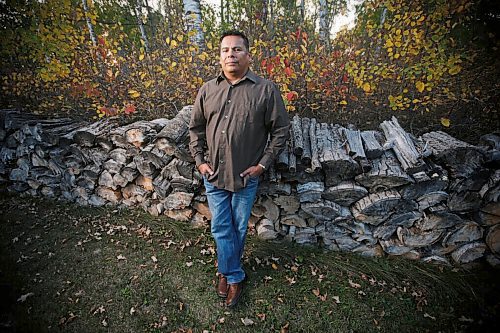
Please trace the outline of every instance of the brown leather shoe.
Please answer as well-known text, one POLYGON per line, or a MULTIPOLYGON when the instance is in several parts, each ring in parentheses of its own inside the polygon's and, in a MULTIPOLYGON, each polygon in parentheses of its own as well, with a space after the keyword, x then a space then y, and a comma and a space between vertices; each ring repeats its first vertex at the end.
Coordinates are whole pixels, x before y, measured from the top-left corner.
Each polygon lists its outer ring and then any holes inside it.
POLYGON ((235 284, 229 284, 227 297, 226 302, 226 306, 229 307, 234 307, 238 302, 241 296, 243 288, 243 283, 237 283, 235 284))
POLYGON ((217 287, 217 295, 222 298, 226 298, 228 294, 228 289, 227 278, 221 274, 219 274, 219 281, 217 287))

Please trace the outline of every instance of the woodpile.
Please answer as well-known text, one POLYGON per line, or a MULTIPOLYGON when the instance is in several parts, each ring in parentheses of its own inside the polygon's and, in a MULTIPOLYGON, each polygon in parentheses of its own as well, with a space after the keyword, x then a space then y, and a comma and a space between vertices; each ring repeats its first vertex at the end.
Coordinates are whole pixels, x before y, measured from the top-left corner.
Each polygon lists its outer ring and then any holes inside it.
MULTIPOLYGON (((276 162, 262 177, 258 195, 249 224, 264 239, 285 239, 302 244, 320 245, 332 250, 353 252, 368 256, 398 256, 441 264, 466 264, 483 258, 493 265, 500 264, 500 136, 493 134, 485 135, 477 147, 459 140, 443 132, 429 132, 417 138, 406 132, 395 118, 382 122, 379 130, 362 131, 295 116, 291 119, 290 140, 276 162)), ((11 191, 65 199, 83 205, 116 205, 141 207, 153 215, 163 215, 198 226, 207 225, 211 218, 201 179, 188 150, 188 129, 191 107, 185 107, 174 118, 143 121, 122 125, 112 120, 101 120, 91 124, 65 119, 45 119, 13 110, 0 110, 0 181, 11 191)))

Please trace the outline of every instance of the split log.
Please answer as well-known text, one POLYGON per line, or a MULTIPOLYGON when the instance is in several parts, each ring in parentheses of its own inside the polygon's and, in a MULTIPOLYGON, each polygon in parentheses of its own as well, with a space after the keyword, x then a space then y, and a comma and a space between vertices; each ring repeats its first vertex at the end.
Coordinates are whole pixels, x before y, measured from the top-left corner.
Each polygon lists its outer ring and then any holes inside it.
POLYGON ((140 152, 138 151, 135 153, 130 154, 129 155, 127 150, 122 148, 118 148, 111 150, 109 153, 109 158, 115 161, 119 164, 124 165, 130 162, 131 158, 130 157, 140 152))
POLYGON ((142 175, 139 175, 135 180, 135 184, 141 186, 148 191, 153 191, 154 189, 153 181, 152 178, 146 177, 142 175))
POLYGON ((305 245, 306 244, 316 244, 317 242, 317 236, 315 232, 314 228, 310 228, 307 227, 303 228, 296 228, 295 234, 293 238, 296 243, 299 244, 305 245))
POLYGON ((463 219, 459 216, 455 214, 448 212, 436 212, 434 213, 430 213, 425 215, 425 217, 417 222, 417 227, 422 230, 425 231, 444 229, 456 226, 464 223, 463 219))
POLYGON ((481 196, 476 192, 467 191, 462 193, 455 193, 457 192, 452 193, 448 200, 448 206, 450 211, 463 213, 466 212, 478 210, 481 204, 481 196))
POLYGON ((371 194, 359 200, 353 205, 352 210, 354 218, 359 221, 373 225, 378 225, 386 220, 390 215, 390 214, 402 201, 401 197, 397 191, 391 190, 371 194))
POLYGON ((447 233, 442 242, 443 247, 454 246, 461 244, 468 243, 481 239, 483 236, 483 230, 478 224, 471 221, 466 222, 457 226, 447 233))
POLYGON ((289 154, 288 145, 285 145, 284 149, 281 152, 278 156, 275 165, 277 170, 288 170, 289 166, 289 154))
POLYGON ((309 202, 315 202, 321 199, 322 195, 324 191, 324 183, 320 182, 308 182, 310 183, 301 184, 297 185, 297 193, 299 197, 299 201, 302 203, 309 202))
POLYGON ((108 172, 112 174, 116 174, 119 173, 123 165, 116 161, 112 159, 110 159, 103 163, 103 165, 104 169, 108 171, 108 172))
POLYGON ((139 172, 144 176, 150 178, 154 178, 165 165, 165 161, 164 161, 154 154, 150 152, 146 151, 142 151, 140 155, 135 156, 133 160, 135 163, 139 172))
POLYGON ((402 244, 414 248, 429 246, 437 242, 442 235, 444 231, 438 229, 429 231, 422 231, 417 228, 409 228, 398 227, 397 231, 396 231, 398 238, 402 244))
POLYGON ((384 223, 384 225, 398 226, 407 227, 412 227, 415 222, 420 220, 422 218, 422 214, 420 212, 414 211, 410 211, 408 212, 396 213, 390 216, 384 223))
POLYGON ((289 215, 294 214, 299 210, 300 204, 300 203, 296 196, 284 195, 280 195, 275 198, 274 197, 274 202, 281 208, 286 215, 289 215))
POLYGON ((358 161, 363 160, 367 158, 364 150, 361 136, 361 132, 358 130, 353 130, 345 128, 340 129, 341 134, 343 134, 347 141, 347 149, 348 153, 354 160, 358 161))
POLYGON ((463 264, 471 262, 478 259, 482 257, 487 248, 485 243, 479 242, 475 242, 464 245, 453 252, 451 255, 454 261, 459 264, 463 264))
POLYGON ((320 124, 317 124, 315 118, 312 118, 310 122, 310 128, 309 132, 311 148, 311 168, 313 172, 321 168, 321 164, 319 160, 319 155, 318 140, 316 135, 317 131, 321 128, 320 124))
POLYGON ((440 131, 424 133, 422 136, 432 151, 438 162, 444 164, 449 168, 451 178, 466 178, 473 174, 480 168, 484 161, 484 153, 479 148, 458 140, 447 134, 440 131))
POLYGON ((303 154, 304 150, 304 142, 302 126, 302 122, 299 116, 297 114, 293 117, 291 129, 294 146, 293 144, 293 150, 292 150, 295 155, 300 156, 303 154))
POLYGON ((357 185, 351 181, 344 181, 337 185, 329 187, 322 193, 321 197, 326 200, 332 201, 343 206, 349 206, 360 199, 368 195, 368 191, 363 187, 357 185))
POLYGON ((202 202, 195 200, 194 200, 193 204, 193 208, 200 214, 206 218, 207 220, 211 220, 212 218, 211 212, 210 210, 207 202, 202 202))
POLYGON ((259 186, 258 190, 258 194, 277 195, 290 195, 292 192, 291 184, 287 183, 266 182, 262 182, 259 186))
POLYGON ((192 110, 192 106, 186 106, 173 118, 168 121, 163 128, 156 137, 156 140, 162 138, 166 138, 170 142, 176 145, 185 142, 189 137, 189 127, 190 117, 192 110))
POLYGON ((490 177, 486 183, 483 186, 479 192, 480 195, 485 201, 490 202, 496 202, 500 201, 500 169, 497 169, 490 177))
POLYGON ((193 209, 189 208, 184 208, 186 209, 166 210, 164 211, 164 215, 165 215, 170 218, 177 221, 188 222, 190 221, 194 213, 193 209))
POLYGON ((256 225, 257 234, 259 238, 266 240, 270 240, 275 239, 278 235, 278 234, 274 229, 274 223, 268 219, 262 218, 256 225))
POLYGON ((147 192, 144 188, 131 183, 132 184, 129 184, 121 190, 123 199, 128 200, 132 203, 142 202, 144 197, 146 196, 147 192))
POLYGON ((405 172, 412 173, 422 171, 425 167, 425 165, 411 138, 408 133, 404 131, 395 117, 391 117, 391 121, 383 121, 380 125, 384 132, 387 139, 387 143, 392 146, 392 148, 397 158, 400 162, 405 172))
POLYGON ((360 133, 363 142, 365 154, 369 159, 374 159, 380 157, 384 151, 381 143, 383 140, 383 136, 380 132, 376 131, 364 131, 360 133))
POLYGON ((398 227, 399 226, 395 225, 384 224, 376 227, 373 232, 373 236, 378 239, 383 240, 388 240, 396 231, 398 227))
POLYGON ((486 237, 486 243, 493 254, 500 255, 500 225, 497 224, 489 229, 488 233, 486 237))
POLYGON ((292 215, 286 215, 281 218, 280 221, 281 224, 294 226, 298 227, 303 228, 307 227, 307 223, 305 219, 298 215, 294 214, 292 215))
POLYGON ((291 139, 290 143, 289 152, 288 163, 289 161, 288 171, 292 173, 295 173, 297 170, 297 159, 295 154, 291 149, 291 148, 294 144, 291 143, 293 142, 291 139))
POLYGON ((449 196, 447 192, 441 191, 436 191, 434 192, 427 193, 416 199, 416 200, 418 204, 418 210, 422 212, 423 211, 428 208, 436 205, 440 203, 446 203, 446 200, 447 202, 449 196))
POLYGON ((494 133, 489 133, 491 134, 486 134, 481 136, 480 139, 480 143, 486 145, 491 150, 500 150, 500 135, 498 135, 494 133))
POLYGON ((301 155, 301 161, 303 165, 309 166, 311 163, 311 149, 310 128, 310 119, 305 117, 303 118, 302 119, 302 124, 303 147, 303 151, 301 155))
POLYGON ((396 158, 392 152, 387 151, 379 158, 371 161, 372 168, 369 172, 360 174, 355 178, 357 182, 370 189, 370 192, 375 192, 382 191, 414 182, 401 168, 396 158))
POLYGON ((479 168, 469 176, 464 179, 458 178, 460 179, 453 179, 450 183, 448 190, 450 192, 455 192, 459 193, 467 191, 472 191, 479 192, 482 188, 488 181, 493 172, 489 169, 483 168, 479 168))
POLYGON ((365 257, 381 257, 385 254, 382 248, 379 244, 377 244, 373 246, 363 244, 352 250, 353 252, 365 257))
POLYGON ((384 251, 386 253, 390 255, 399 256, 409 253, 412 249, 412 248, 403 244, 399 240, 395 239, 391 239, 386 241, 382 239, 379 243, 384 251))
POLYGON ((174 192, 169 195, 165 200, 164 204, 166 209, 169 210, 180 210, 185 209, 185 208, 190 206, 194 195, 193 193, 179 192, 174 192))
POLYGON ((428 256, 421 259, 424 263, 440 265, 451 266, 450 262, 445 258, 441 256, 435 255, 430 255, 432 256, 428 256))
POLYGON ((400 193, 403 198, 411 200, 414 200, 424 195, 429 193, 443 191, 447 188, 448 184, 448 179, 447 174, 442 168, 440 172, 433 172, 430 177, 424 172, 419 172, 412 175, 414 182, 405 186, 400 189, 400 193))
POLYGON ((115 189, 110 188, 105 186, 98 186, 96 190, 96 194, 102 198, 112 203, 113 204, 118 204, 122 198, 122 195, 120 191, 115 189))
POLYGON ((310 203, 305 203, 301 205, 303 211, 320 221, 330 221, 338 217, 346 218, 352 215, 347 208, 339 205, 333 202, 324 200, 319 200, 321 201, 310 203))
POLYGON ((491 202, 480 208, 479 215, 479 222, 484 226, 490 226, 495 225, 500 223, 500 202, 491 202))
POLYGON ((111 188, 112 190, 116 190, 117 188, 113 180, 113 177, 109 171, 105 170, 100 174, 98 181, 98 184, 107 188, 111 188))

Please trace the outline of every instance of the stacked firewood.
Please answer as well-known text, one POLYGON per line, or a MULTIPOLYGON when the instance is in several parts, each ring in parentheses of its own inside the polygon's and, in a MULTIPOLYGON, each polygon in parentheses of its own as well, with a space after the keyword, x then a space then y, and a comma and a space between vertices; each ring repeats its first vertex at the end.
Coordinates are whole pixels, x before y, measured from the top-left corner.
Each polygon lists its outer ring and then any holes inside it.
MULTIPOLYGON (((478 146, 468 144, 440 131, 427 133, 417 138, 406 132, 394 117, 380 124, 380 130, 362 131, 293 116, 288 145, 262 179, 249 224, 263 239, 287 239, 302 244, 317 244, 332 250, 348 251, 370 256, 391 255, 444 264, 464 264, 484 258, 494 265, 500 264, 500 136, 493 134, 485 135, 478 146)), ((0 111, 0 180, 12 191, 65 199, 84 205, 108 205, 141 206, 152 215, 164 215, 196 225, 206 225, 211 218, 200 176, 188 151, 188 129, 191 107, 184 107, 175 118, 140 121, 126 125, 109 119, 89 124, 66 119, 48 120, 12 110, 0 111)))

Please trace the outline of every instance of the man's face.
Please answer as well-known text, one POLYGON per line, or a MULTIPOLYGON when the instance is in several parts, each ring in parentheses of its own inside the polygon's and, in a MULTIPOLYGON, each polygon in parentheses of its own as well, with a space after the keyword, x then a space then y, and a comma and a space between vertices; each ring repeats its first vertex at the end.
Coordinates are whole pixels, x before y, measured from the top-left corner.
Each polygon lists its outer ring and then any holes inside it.
POLYGON ((249 67, 251 58, 249 52, 245 47, 243 38, 239 36, 226 36, 222 40, 220 48, 220 63, 222 67, 223 72, 228 76, 240 78, 246 73, 249 67))

